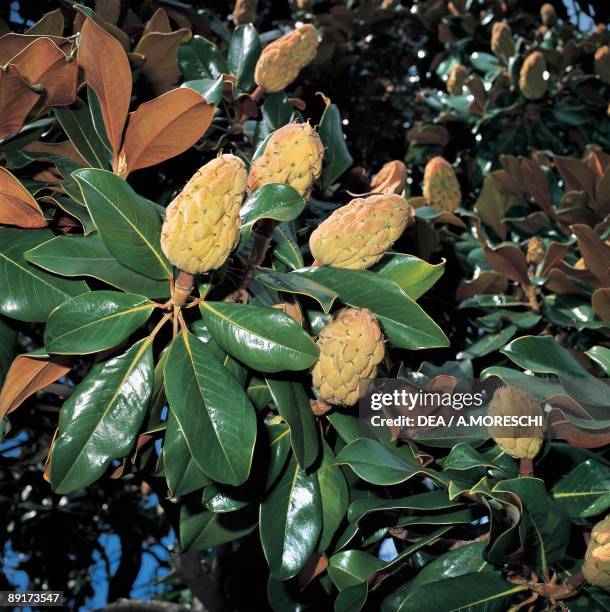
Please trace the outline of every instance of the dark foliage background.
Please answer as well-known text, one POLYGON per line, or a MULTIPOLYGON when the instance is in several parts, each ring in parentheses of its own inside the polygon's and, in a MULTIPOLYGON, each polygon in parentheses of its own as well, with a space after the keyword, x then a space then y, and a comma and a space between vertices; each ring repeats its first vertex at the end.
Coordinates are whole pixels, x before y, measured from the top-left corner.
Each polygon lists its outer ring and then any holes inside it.
MULTIPOLYGON (((67 498, 53 494, 40 475, 65 390, 59 384, 29 400, 11 419, 12 433, 0 447, 0 544, 4 556, 0 578, 0 589, 47 587, 65 591, 70 607, 77 608, 132 595, 138 576, 166 578, 156 586, 149 584, 135 592, 144 599, 161 590, 166 597, 190 599, 180 580, 167 575, 169 564, 164 550, 171 547, 172 506, 161 501, 162 492, 153 491, 135 475, 119 480, 103 479, 78 496, 67 498), (110 554, 108 535, 120 541, 120 553, 110 554), (91 571, 96 562, 101 572, 91 571)), ((327 60, 314 63, 304 71, 293 88, 295 95, 303 98, 315 124, 323 110, 323 102, 314 93, 321 90, 339 106, 344 120, 344 129, 355 166, 366 168, 369 174, 391 159, 407 159, 413 183, 421 183, 423 157, 406 137, 415 122, 433 115, 422 103, 421 90, 445 88, 433 67, 443 47, 436 35, 436 28, 423 23, 409 1, 389 18, 370 22, 358 14, 357 2, 335 39, 322 46, 327 60)), ((232 607, 239 610, 265 610, 266 569, 256 532, 236 545, 225 545, 211 561, 218 572, 232 607)), ((427 360, 440 365, 464 348, 469 333, 467 314, 456 309, 451 299, 463 274, 455 257, 447 257, 447 271, 439 283, 421 301, 423 307, 443 328, 452 341, 452 348, 417 353, 411 366, 427 360)), ((165 201, 202 163, 202 152, 193 151, 133 176, 132 184, 139 193, 157 201, 165 201)), ((20 32, 48 11, 71 4, 53 0, 24 0, 0 3, 0 16, 12 31, 20 32)), ((574 4, 554 1, 559 16, 566 21, 578 13, 583 27, 610 20, 610 3, 606 0, 579 1, 574 4)), ((263 32, 292 20, 292 8, 286 0, 261 0, 257 28, 263 32)), ((470 161, 468 152, 475 144, 472 133, 463 125, 456 125, 450 145, 443 151, 446 158, 467 168, 470 161)), ((207 15, 214 14, 224 21, 233 7, 218 0, 211 2, 190 2, 193 12, 201 14, 193 31, 213 38, 207 15)), ((529 30, 543 0, 508 1, 512 13, 522 15, 511 23, 516 35, 529 30)), ((130 7, 145 21, 157 7, 173 3, 124 0, 124 10, 130 7)), ((581 143, 569 139, 546 144, 558 154, 583 154, 581 143)), ((330 19, 338 3, 321 1, 312 3, 311 11, 316 17, 330 19)), ((463 193, 476 193, 480 186, 475 173, 461 172, 463 193)), ((345 180, 343 199, 348 200, 347 191, 362 191, 357 172, 352 172, 345 180)), ((514 140, 512 155, 528 155, 528 143, 514 140)), ((477 31, 469 43, 473 49, 481 49, 477 31)), ((435 262, 448 253, 440 250, 434 254, 435 262)), ((461 26, 457 21, 451 25, 459 36, 461 26)), ((496 134, 482 132, 483 138, 494 138, 496 134)), ((361 3, 363 13, 369 4, 361 3)))

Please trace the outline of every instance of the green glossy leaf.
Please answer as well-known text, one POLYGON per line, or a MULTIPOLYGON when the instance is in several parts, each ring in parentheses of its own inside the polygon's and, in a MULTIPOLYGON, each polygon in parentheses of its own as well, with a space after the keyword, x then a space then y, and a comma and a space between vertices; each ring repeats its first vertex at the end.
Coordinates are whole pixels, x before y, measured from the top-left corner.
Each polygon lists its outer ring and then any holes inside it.
POLYGON ((474 572, 486 572, 493 571, 493 566, 486 562, 484 558, 484 553, 486 546, 486 542, 477 542, 465 545, 445 553, 433 560, 418 572, 417 576, 413 579, 409 585, 409 592, 413 592, 423 586, 437 581, 455 577, 474 572))
POLYGON ((165 388, 170 407, 177 420, 193 459, 197 465, 209 478, 222 483, 237 485, 245 482, 250 471, 256 435, 256 418, 253 408, 244 391, 200 340, 191 333, 186 332, 177 336, 172 344, 165 369, 165 388))
POLYGON ((329 547, 346 514, 349 501, 349 487, 341 469, 335 465, 335 456, 328 444, 323 441, 322 446, 322 461, 317 471, 322 507, 322 530, 318 547, 319 552, 325 552, 329 547))
POLYGON ((92 168, 108 169, 109 165, 109 154, 103 142, 97 134, 88 106, 79 101, 75 108, 70 109, 66 107, 54 107, 53 111, 62 128, 72 143, 83 158, 92 168))
POLYGON ((161 220, 153 203, 138 195, 123 179, 108 171, 92 169, 84 169, 72 173, 80 188, 86 204, 107 249, 122 264, 155 280, 167 279, 172 276, 171 266, 160 248, 161 220))
POLYGON ((290 222, 285 222, 274 228, 273 239, 275 245, 273 252, 273 256, 290 268, 292 270, 302 267, 304 264, 302 255, 298 245, 294 230, 294 224, 290 222))
POLYGON ((316 345, 306 332, 289 316, 277 309, 258 306, 205 301, 199 305, 204 321, 212 336, 223 350, 248 366, 264 372, 277 372, 287 370, 303 370, 313 365, 319 354, 316 345))
POLYGON ((170 409, 168 416, 163 446, 163 459, 165 476, 170 493, 175 496, 182 496, 207 486, 211 481, 198 466, 190 452, 185 435, 181 428, 181 424, 170 409))
POLYGON ((320 491, 316 474, 308 474, 300 468, 294 456, 289 462, 277 483, 261 504, 260 511, 260 536, 263 550, 273 577, 280 580, 285 580, 296 575, 304 565, 315 550, 322 526, 320 491))
POLYGON ((137 293, 153 298, 169 297, 169 281, 157 281, 137 273, 118 262, 108 250, 98 233, 88 236, 58 236, 41 244, 35 248, 25 252, 25 258, 33 264, 50 272, 64 276, 87 276, 95 278, 124 291, 137 293))
POLYGON ((335 461, 339 464, 345 464, 352 468, 359 477, 368 482, 379 485, 389 485, 401 483, 418 474, 428 475, 437 479, 441 479, 440 475, 423 468, 414 460, 408 463, 404 454, 400 455, 393 451, 376 440, 365 438, 359 438, 351 442, 338 453, 335 461))
POLYGON ((93 89, 87 86, 87 99, 92 123, 97 134, 109 154, 112 154, 113 150, 109 140, 104 122, 100 101, 93 89))
POLYGON ((551 490, 551 497, 567 516, 575 518, 584 518, 600 514, 610 508, 610 467, 593 460, 587 460, 576 467, 562 477, 551 490))
POLYGON ((205 38, 201 36, 196 35, 188 42, 180 45, 178 49, 178 63, 186 81, 191 80, 207 78, 216 79, 224 73, 229 74, 230 71, 226 61, 216 45, 205 38))
POLYGON ((473 572, 441 580, 425 585, 413 591, 398 607, 397 612, 406 612, 414 609, 420 612, 437 612, 446 608, 447 602, 451 602, 451 610, 468 610, 474 612, 503 612, 509 608, 516 595, 527 591, 527 586, 513 584, 504 579, 499 573, 489 571, 482 579, 480 572, 473 572))
POLYGON ((255 28, 252 24, 238 26, 234 31, 231 38, 228 55, 228 60, 231 73, 237 77, 237 81, 236 85, 239 90, 248 92, 255 87, 254 76, 254 70, 262 49, 262 44, 255 28))
POLYGON ((288 273, 267 271, 263 269, 255 275, 256 280, 267 286, 272 288, 278 291, 309 296, 317 301, 320 305, 325 313, 328 313, 332 307, 334 301, 339 295, 321 284, 311 280, 301 275, 288 273))
POLYGON ((508 325, 501 331, 495 334, 486 334, 471 344, 463 351, 461 351, 456 355, 457 359, 473 359, 485 356, 499 349, 512 339, 517 332, 517 326, 513 325, 508 325))
POLYGON ((330 103, 326 107, 320 121, 319 130, 319 134, 325 149, 322 177, 322 184, 325 189, 333 184, 353 163, 353 159, 348 150, 343 133, 341 115, 338 107, 334 104, 330 103))
POLYGON ((49 196, 47 195, 40 198, 40 203, 50 204, 65 212, 79 221, 83 228, 83 234, 86 236, 98 231, 91 217, 87 208, 82 204, 69 197, 57 195, 49 196))
POLYGON ((340 590, 359 584, 366 582, 370 575, 382 568, 385 565, 383 561, 361 550, 354 549, 339 552, 331 557, 329 561, 328 573, 335 585, 340 590))
POLYGON ((66 354, 83 354, 96 352, 116 346, 126 339, 147 321, 155 307, 154 303, 144 296, 112 291, 95 291, 71 298, 52 311, 47 322, 44 337, 45 347, 49 353, 66 354))
POLYGON ((383 276, 395 282, 411 299, 416 300, 433 286, 444 273, 445 260, 438 264, 430 264, 412 255, 397 253, 389 253, 377 264, 373 267, 372 271, 379 273, 383 276))
POLYGON ((533 555, 539 572, 546 573, 554 562, 563 558, 568 543, 570 532, 570 522, 562 512, 558 504, 551 500, 546 492, 544 482, 536 478, 525 477, 502 481, 493 488, 494 493, 510 492, 519 498, 524 508, 524 518, 525 538, 524 543, 527 552, 533 555))
POLYGON ((590 404, 607 407, 609 387, 602 381, 591 376, 568 350, 559 344, 553 336, 524 336, 513 341, 501 351, 510 359, 522 368, 531 370, 536 373, 555 374, 560 377, 565 388, 572 397, 590 404))
POLYGON ((294 274, 300 274, 329 288, 338 293, 343 302, 354 307, 365 307, 374 312, 382 326, 386 337, 394 346, 412 350, 448 346, 448 340, 440 328, 396 283, 374 272, 331 268, 326 266, 316 268, 305 268, 295 271, 294 274))
POLYGON ((44 322, 53 309, 71 297, 88 291, 88 286, 82 281, 67 280, 45 272, 26 261, 24 253, 53 238, 53 233, 48 229, 26 230, 0 228, 0 312, 8 317, 27 322, 44 322))
POLYGON ((206 550, 238 539, 253 531, 256 527, 257 522, 256 509, 250 506, 235 512, 218 514, 207 510, 199 511, 192 511, 184 504, 180 511, 180 541, 184 550, 206 550))
POLYGON ((197 91, 208 103, 218 105, 221 103, 224 89, 224 78, 222 75, 215 79, 206 78, 187 81, 180 86, 182 87, 186 87, 197 91))
POLYGON ((266 382, 272 398, 278 409, 279 413, 290 428, 290 435, 292 448, 299 464, 303 468, 308 468, 317 458, 320 448, 319 436, 314 416, 311 410, 308 397, 301 383, 267 377, 266 382))
POLYGON ((58 435, 51 450, 50 477, 55 493, 65 494, 87 486, 102 476, 112 460, 126 456, 134 445, 138 431, 144 420, 152 391, 154 369, 152 347, 149 339, 143 339, 123 354, 108 361, 95 365, 64 404, 60 414, 58 435))
POLYGON ((272 183, 264 185, 260 188, 244 202, 240 211, 242 225, 241 230, 248 236, 254 223, 260 219, 273 219, 277 221, 289 221, 299 217, 305 206, 305 202, 295 189, 288 185, 272 183))
POLYGON ((60 174, 64 180, 70 181, 72 172, 82 167, 82 164, 78 164, 72 160, 49 152, 35 152, 20 150, 16 151, 8 152, 5 155, 10 165, 15 168, 21 168, 33 162, 40 160, 49 160, 53 162, 60 174))
POLYGON ((607 376, 610 376, 610 348, 605 347, 601 346, 595 346, 590 349, 585 353, 602 368, 607 376))
POLYGON ((423 511, 430 511, 456 507, 461 504, 449 499, 446 490, 438 490, 411 495, 406 497, 385 499, 373 498, 364 498, 358 499, 352 502, 349 507, 348 516, 349 522, 358 523, 363 517, 372 512, 391 510, 405 509, 423 511))
POLYGON ((273 131, 287 124, 294 119, 294 109, 285 92, 281 91, 267 95, 261 107, 262 120, 256 123, 255 140, 255 153, 252 160, 257 158, 264 150, 263 144, 273 131))

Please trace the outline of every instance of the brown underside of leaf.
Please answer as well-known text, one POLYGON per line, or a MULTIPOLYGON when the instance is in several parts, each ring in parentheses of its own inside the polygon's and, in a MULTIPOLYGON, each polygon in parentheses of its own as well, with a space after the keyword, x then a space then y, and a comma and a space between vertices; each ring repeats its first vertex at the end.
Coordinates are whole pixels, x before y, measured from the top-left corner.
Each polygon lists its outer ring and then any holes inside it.
POLYGON ((29 397, 65 375, 70 371, 71 367, 64 357, 34 358, 27 355, 18 355, 10 367, 0 394, 0 420, 15 410, 29 397))
POLYGON ((109 141, 115 152, 115 163, 121 146, 123 130, 130 103, 132 87, 132 77, 128 59, 124 49, 120 43, 100 26, 87 17, 81 32, 81 40, 78 51, 78 63, 83 68, 86 81, 98 96, 109 141), (104 58, 103 62, 98 61, 100 57, 104 58))
POLYGON ((133 171, 160 163, 183 152, 195 143, 209 127, 213 118, 215 106, 207 103, 200 94, 188 88, 179 88, 171 91, 155 99, 140 105, 136 111, 131 114, 125 134, 125 140, 121 155, 121 174, 124 178, 133 171))
POLYGON ((47 226, 41 210, 35 199, 19 181, 17 178, 4 168, 0 167, 0 223, 17 226, 23 228, 39 228, 47 226))
POLYGON ((171 33, 151 32, 143 36, 134 50, 135 53, 140 53, 146 57, 140 73, 147 79, 156 95, 161 95, 170 89, 180 78, 180 72, 177 60, 177 50, 181 44, 189 41, 192 36, 191 32, 185 29, 181 29, 171 33))

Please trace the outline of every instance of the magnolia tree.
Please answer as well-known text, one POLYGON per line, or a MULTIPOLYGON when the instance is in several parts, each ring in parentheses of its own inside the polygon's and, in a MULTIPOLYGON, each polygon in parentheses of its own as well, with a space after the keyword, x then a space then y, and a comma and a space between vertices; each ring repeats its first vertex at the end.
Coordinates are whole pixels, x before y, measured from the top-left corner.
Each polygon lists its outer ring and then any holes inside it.
MULTIPOLYGON (((171 2, 128 8, 124 2, 98 2, 50 11, 27 31, 0 37, 0 151, 0 339, 0 415, 6 445, 31 426, 19 419, 28 406, 34 417, 61 405, 57 422, 46 422, 37 456, 27 469, 37 477, 0 500, 17 518, 10 530, 18 532, 25 519, 15 510, 34 490, 45 506, 70 510, 114 480, 158 506, 149 534, 171 526, 176 534, 163 603, 116 602, 112 607, 247 609, 254 603, 275 609, 404 610, 608 609, 610 584, 610 490, 608 397, 610 297, 610 179, 609 56, 606 26, 582 33, 549 3, 533 14, 516 2, 396 2, 292 6, 294 22, 259 35, 272 18, 252 0, 238 0, 231 18, 171 2), (391 425, 364 433, 357 408, 365 380, 394 379, 417 391, 455 391, 484 378, 504 384, 489 396, 489 416, 527 416, 546 421, 533 432, 509 435, 491 427, 476 442, 456 436, 425 440, 399 434, 391 425), (404 157, 371 168, 355 167, 342 130, 348 124, 355 143, 366 126, 355 121, 367 97, 341 109, 315 85, 346 69, 357 44, 365 48, 372 33, 398 41, 421 70, 382 78, 389 115, 407 129, 404 157), (237 558, 244 551, 267 587, 259 602, 236 603, 237 558), (389 107, 407 92, 405 107, 389 107)), ((142 528, 136 510, 122 517, 123 533, 142 528)), ((60 590, 44 571, 31 584, 60 590)), ((7 457, 16 484, 25 465, 7 457)), ((383 156, 363 148, 359 161, 383 156)))

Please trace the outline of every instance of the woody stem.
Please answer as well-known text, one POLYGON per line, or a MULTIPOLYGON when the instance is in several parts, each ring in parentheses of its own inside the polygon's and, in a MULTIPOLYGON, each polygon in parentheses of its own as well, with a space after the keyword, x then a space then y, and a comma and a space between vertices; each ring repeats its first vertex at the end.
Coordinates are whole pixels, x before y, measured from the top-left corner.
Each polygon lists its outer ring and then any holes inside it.
POLYGON ((184 305, 194 286, 194 275, 181 270, 176 280, 174 290, 173 303, 178 308, 184 305))
POLYGON ((253 278, 253 270, 263 263, 272 240, 274 229, 279 223, 272 219, 262 219, 256 223, 252 231, 253 237, 253 246, 249 257, 245 264, 245 271, 239 286, 226 297, 224 301, 231 302, 236 301, 240 296, 242 291, 246 289, 253 278))

